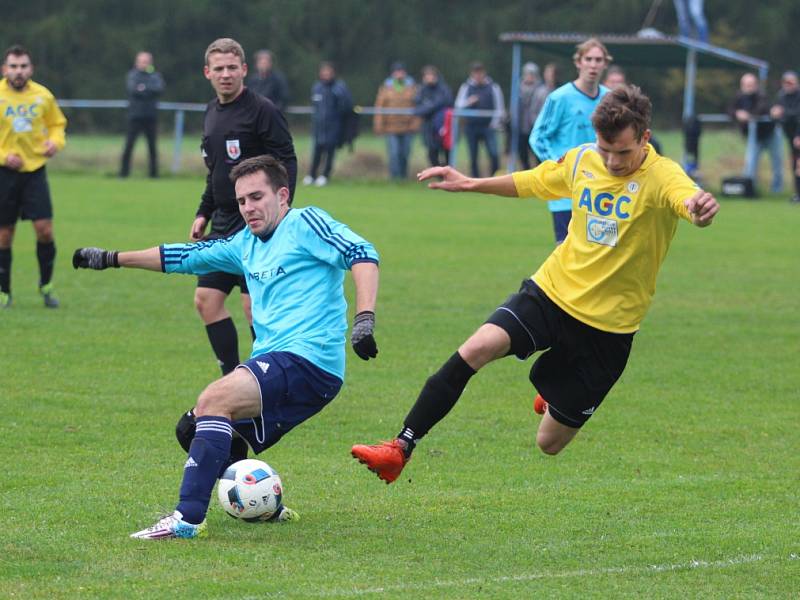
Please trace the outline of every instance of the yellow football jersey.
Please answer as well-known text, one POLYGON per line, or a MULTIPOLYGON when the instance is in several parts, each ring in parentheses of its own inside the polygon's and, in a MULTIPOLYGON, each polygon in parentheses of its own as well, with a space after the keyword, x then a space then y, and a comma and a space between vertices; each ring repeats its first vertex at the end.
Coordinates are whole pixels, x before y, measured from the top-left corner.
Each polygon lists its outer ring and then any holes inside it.
POLYGON ((48 159, 44 154, 45 150, 44 142, 49 138, 60 151, 65 146, 65 135, 66 119, 49 90, 43 86, 31 80, 20 92, 9 86, 6 79, 1 79, 0 84, 0 165, 4 165, 8 154, 17 154, 23 159, 23 165, 20 171, 31 172, 41 168, 48 159))
POLYGON ((616 177, 609 174, 592 143, 571 150, 558 161, 546 161, 533 170, 514 173, 513 178, 519 196, 545 199, 572 197, 572 215, 565 241, 557 247, 532 277, 539 287, 562 309, 577 319, 600 330, 618 333, 629 333, 637 330, 648 309, 655 291, 657 274, 676 231, 679 216, 692 222, 683 202, 697 193, 698 187, 675 162, 657 154, 650 144, 642 166, 630 176, 616 177))

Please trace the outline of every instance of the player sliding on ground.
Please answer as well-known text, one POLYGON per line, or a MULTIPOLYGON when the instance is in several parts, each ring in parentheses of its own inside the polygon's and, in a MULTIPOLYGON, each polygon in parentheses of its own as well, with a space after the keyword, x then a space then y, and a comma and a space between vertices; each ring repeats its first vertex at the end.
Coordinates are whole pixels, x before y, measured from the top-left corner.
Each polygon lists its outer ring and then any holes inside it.
MULTIPOLYGON (((229 464, 233 432, 243 437, 257 454, 271 446, 294 427, 323 409, 337 394, 343 382, 345 366, 346 303, 343 292, 344 270, 351 270, 355 286, 356 313, 351 339, 355 351, 364 361, 377 355, 374 333, 374 310, 378 285, 378 256, 372 245, 316 207, 290 208, 287 170, 272 156, 258 156, 242 162, 231 171, 239 209, 248 227, 230 237, 196 243, 163 245, 142 251, 120 252, 85 247, 74 251, 73 267, 102 270, 111 267, 130 267, 170 273, 201 274, 220 271, 246 275, 251 295, 256 336, 251 358, 201 392, 195 407, 196 430, 184 468, 180 499, 174 513, 130 537, 149 539, 194 538, 204 533, 206 512, 215 482, 229 464)), ((296 512, 284 507, 276 512, 275 521, 297 519, 296 512)))
POLYGON ((649 143, 651 103, 636 86, 620 88, 606 95, 591 117, 598 141, 572 149, 557 161, 546 161, 535 169, 492 178, 469 178, 449 167, 433 167, 418 174, 419 181, 442 178, 428 187, 455 192, 471 191, 513 197, 572 198, 572 217, 565 242, 553 251, 536 273, 489 318, 425 384, 396 439, 379 445, 353 445, 352 455, 389 484, 399 476, 417 443, 453 408, 471 377, 489 362, 510 355, 523 359, 544 350, 532 366, 529 378, 539 393, 535 406, 543 415, 537 434, 537 444, 544 453, 555 455, 563 449, 598 408, 626 366, 634 335, 654 295, 656 277, 681 217, 699 227, 709 226, 720 207, 713 196, 699 189, 675 162, 658 155, 649 143))

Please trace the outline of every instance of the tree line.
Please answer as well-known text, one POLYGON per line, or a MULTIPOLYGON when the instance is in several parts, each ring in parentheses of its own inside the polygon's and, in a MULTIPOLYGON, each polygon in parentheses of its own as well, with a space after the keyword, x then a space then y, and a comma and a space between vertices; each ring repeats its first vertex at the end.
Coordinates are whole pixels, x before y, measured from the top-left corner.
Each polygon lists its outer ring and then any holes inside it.
MULTIPOLYGON (((511 47, 498 41, 499 34, 508 31, 537 31, 635 34, 653 5, 652 0, 543 0, 479 2, 475 0, 266 0, 247 2, 224 0, 141 0, 135 3, 119 0, 31 0, 5 8, 0 30, 3 47, 19 42, 30 49, 36 64, 36 78, 62 98, 125 98, 124 78, 138 50, 147 49, 154 54, 156 66, 168 82, 163 100, 205 103, 213 95, 201 72, 206 44, 218 37, 235 37, 249 54, 263 47, 275 52, 277 66, 289 80, 292 104, 306 105, 320 60, 333 60, 351 89, 357 104, 370 105, 393 60, 403 60, 413 76, 426 64, 435 64, 453 89, 466 78, 469 64, 480 59, 507 95, 510 87, 511 47)), ((741 0, 708 0, 704 5, 712 42, 771 62, 770 95, 777 89, 776 81, 783 69, 800 68, 800 39, 795 32, 800 19, 800 1, 785 0, 757 3, 741 0)), ((661 124, 678 124, 681 108, 682 70, 629 69, 629 79, 641 85, 652 97, 661 124)), ((700 72, 698 79, 698 110, 718 112, 726 109, 743 70, 700 72)), ((663 0, 651 25, 669 35, 677 32, 673 2, 663 0)), ((525 48, 522 60, 560 63, 563 82, 575 76, 571 62, 525 48)), ((77 123, 96 124, 102 111, 84 111, 77 123)))

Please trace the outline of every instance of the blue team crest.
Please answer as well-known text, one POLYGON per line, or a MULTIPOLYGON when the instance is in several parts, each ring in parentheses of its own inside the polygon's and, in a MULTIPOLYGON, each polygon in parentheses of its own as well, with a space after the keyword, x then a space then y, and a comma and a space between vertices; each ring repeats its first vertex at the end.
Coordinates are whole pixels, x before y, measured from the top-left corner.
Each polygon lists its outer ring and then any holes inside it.
POLYGON ((32 121, 29 117, 20 116, 13 119, 12 126, 15 133, 28 133, 33 130, 32 121))
POLYGON ((237 160, 241 155, 240 141, 237 139, 233 140, 226 140, 226 152, 229 157, 233 160, 237 160))
POLYGON ((589 216, 587 219, 587 241, 594 243, 613 247, 617 246, 618 236, 618 228, 617 221, 601 217, 593 217, 589 216))

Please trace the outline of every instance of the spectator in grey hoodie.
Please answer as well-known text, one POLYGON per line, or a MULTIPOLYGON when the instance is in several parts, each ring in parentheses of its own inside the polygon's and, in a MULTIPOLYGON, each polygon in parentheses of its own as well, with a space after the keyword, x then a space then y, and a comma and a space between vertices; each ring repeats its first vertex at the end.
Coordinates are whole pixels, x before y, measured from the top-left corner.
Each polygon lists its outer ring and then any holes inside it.
POLYGON ((497 130, 501 128, 505 112, 503 94, 498 84, 489 77, 483 63, 476 62, 471 65, 469 78, 461 85, 455 101, 455 109, 461 109, 490 110, 494 113, 490 116, 467 117, 464 129, 468 144, 471 166, 471 175, 479 178, 478 153, 478 143, 483 141, 490 159, 490 176, 494 175, 499 169, 499 158, 496 134, 497 130))

